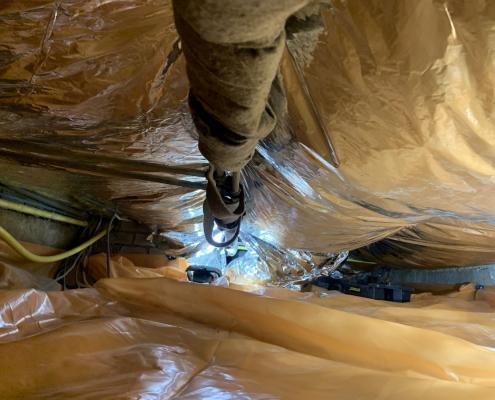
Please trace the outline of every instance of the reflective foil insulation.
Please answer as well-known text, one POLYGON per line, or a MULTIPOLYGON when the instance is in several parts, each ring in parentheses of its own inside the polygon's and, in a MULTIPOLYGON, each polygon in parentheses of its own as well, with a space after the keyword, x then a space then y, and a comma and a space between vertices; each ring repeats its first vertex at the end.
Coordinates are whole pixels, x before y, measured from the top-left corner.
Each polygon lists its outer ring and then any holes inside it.
MULTIPOLYGON (((271 101, 279 120, 274 132, 258 145, 257 152, 242 178, 249 194, 248 212, 241 235, 259 256, 262 269, 274 281, 281 281, 292 264, 302 274, 311 273, 311 261, 303 261, 308 254, 323 253, 338 259, 338 254, 357 249, 360 258, 394 266, 432 267, 473 265, 494 262, 495 170, 495 57, 495 3, 482 0, 334 0, 318 15, 304 20, 304 29, 294 29, 302 22, 288 20, 287 42, 276 89, 272 90, 271 101)), ((21 0, 0 3, 0 130, 1 148, 22 150, 28 143, 58 146, 62 158, 66 149, 195 169, 207 165, 197 148, 197 138, 187 105, 188 85, 180 42, 175 31, 170 0, 95 1, 91 0, 39 1, 21 0)), ((67 168, 40 162, 17 162, 14 157, 1 157, 1 182, 71 201, 86 209, 110 212, 115 206, 125 215, 159 229, 173 246, 173 253, 193 256, 204 247, 202 235, 202 190, 128 179, 124 176, 109 178, 79 173, 77 165, 67 168)), ((132 165, 120 171, 124 175, 133 171, 132 165)))

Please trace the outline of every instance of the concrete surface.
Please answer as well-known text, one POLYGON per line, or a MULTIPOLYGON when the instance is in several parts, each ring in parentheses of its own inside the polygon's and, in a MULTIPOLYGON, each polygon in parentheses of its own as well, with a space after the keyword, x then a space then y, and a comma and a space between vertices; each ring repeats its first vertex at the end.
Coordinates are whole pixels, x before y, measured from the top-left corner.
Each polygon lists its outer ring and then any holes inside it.
POLYGON ((393 269, 389 271, 389 277, 392 282, 397 283, 426 283, 451 284, 472 283, 486 285, 495 284, 495 265, 484 265, 473 267, 464 267, 433 269, 393 269))
POLYGON ((81 228, 76 226, 49 220, 28 215, 9 210, 0 209, 0 225, 12 234, 17 240, 29 242, 57 248, 64 249, 73 246, 76 239, 77 235, 81 228))

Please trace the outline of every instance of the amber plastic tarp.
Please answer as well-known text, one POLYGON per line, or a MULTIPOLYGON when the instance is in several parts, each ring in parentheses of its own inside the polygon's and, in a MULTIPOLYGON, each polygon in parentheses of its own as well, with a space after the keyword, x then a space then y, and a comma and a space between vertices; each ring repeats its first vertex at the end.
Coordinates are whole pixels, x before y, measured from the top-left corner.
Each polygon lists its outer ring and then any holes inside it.
MULTIPOLYGON (((182 280, 187 280, 186 270, 189 265, 184 258, 178 258, 174 260, 167 260, 163 255, 133 254, 118 254, 110 258, 110 277, 148 278, 159 277, 163 277, 182 280)), ((95 281, 107 277, 108 261, 105 253, 90 256, 87 265, 88 273, 95 281)))
MULTIPOLYGON (((244 227, 245 233, 279 248, 331 252, 358 248, 388 238, 367 250, 365 255, 388 263, 426 267, 488 263, 495 261, 493 248, 495 204, 492 200, 495 151, 493 131, 495 126, 493 61, 495 8, 493 2, 465 0, 334 0, 313 29, 290 35, 282 72, 289 112, 286 116, 278 103, 280 125, 268 140, 258 147, 259 154, 246 171, 250 205, 244 227), (340 161, 339 168, 332 167, 327 135, 340 161)), ((0 138, 43 141, 65 147, 186 167, 205 163, 197 150, 194 129, 186 104, 188 86, 175 30, 169 0, 121 1, 76 0, 55 2, 22 0, 0 4, 0 138)), ((201 241, 202 192, 151 183, 74 175, 65 171, 16 165, 2 161, 2 181, 70 200, 91 209, 114 202, 124 214, 150 224, 161 225, 172 247, 168 251, 182 254, 195 250, 201 241)))
POLYGON ((495 295, 491 287, 475 293, 473 287, 466 287, 460 292, 445 296, 421 295, 408 304, 388 303, 328 292, 321 294, 291 292, 285 289, 246 288, 242 290, 186 283, 163 278, 139 279, 112 278, 98 282, 98 288, 53 292, 30 290, 2 290, 0 316, 0 389, 3 399, 255 399, 328 399, 439 399, 492 399, 495 394, 495 326, 492 319, 495 295))
MULTIPOLYGON (((62 287, 51 278, 55 273, 59 263, 48 263, 44 264, 34 263, 26 260, 18 254, 2 240, 0 240, 0 289, 10 289, 14 288, 19 289, 24 289, 33 288, 43 290, 58 290, 62 287)), ((60 252, 60 250, 45 246, 22 242, 23 246, 32 252, 42 255, 52 255, 60 252)))

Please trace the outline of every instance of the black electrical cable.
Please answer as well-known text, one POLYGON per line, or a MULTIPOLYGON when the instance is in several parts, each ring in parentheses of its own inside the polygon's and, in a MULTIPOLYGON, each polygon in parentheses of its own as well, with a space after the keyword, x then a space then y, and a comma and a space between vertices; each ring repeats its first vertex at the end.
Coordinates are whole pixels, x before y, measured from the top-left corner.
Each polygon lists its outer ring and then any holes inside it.
MULTIPOLYGON (((64 290, 68 288, 67 283, 67 278, 74 269, 76 270, 76 287, 80 287, 77 276, 77 273, 82 264, 85 263, 92 249, 92 246, 90 246, 73 256, 63 261, 60 265, 56 273, 55 272, 54 280, 58 282, 62 281, 61 283, 64 290)), ((102 223, 103 219, 101 217, 96 221, 94 221, 82 230, 78 236, 77 240, 79 241, 84 240, 93 235, 100 230, 102 223)))
POLYGON ((63 275, 59 276, 54 280, 59 281, 63 278, 63 289, 64 291, 67 287, 66 282, 66 277, 77 267, 78 263, 83 253, 82 251, 75 256, 74 260, 68 268, 65 268, 63 275))

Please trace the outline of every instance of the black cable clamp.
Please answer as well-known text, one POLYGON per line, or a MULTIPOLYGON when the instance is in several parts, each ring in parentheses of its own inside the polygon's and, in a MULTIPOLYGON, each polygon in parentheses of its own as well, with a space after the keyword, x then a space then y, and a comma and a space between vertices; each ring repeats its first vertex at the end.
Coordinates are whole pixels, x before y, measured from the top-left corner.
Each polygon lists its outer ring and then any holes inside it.
POLYGON ((204 232, 207 242, 214 247, 224 248, 235 242, 240 232, 241 221, 245 213, 244 189, 241 183, 235 184, 233 175, 222 174, 221 176, 215 176, 215 168, 211 165, 207 175, 207 181, 206 198, 203 205, 204 217, 204 232), (214 239, 214 230, 216 226, 225 236, 225 240, 220 242, 214 239), (232 190, 235 186, 239 186, 237 191, 232 190))

